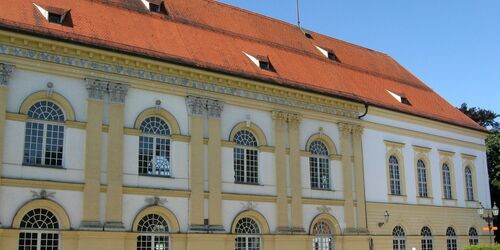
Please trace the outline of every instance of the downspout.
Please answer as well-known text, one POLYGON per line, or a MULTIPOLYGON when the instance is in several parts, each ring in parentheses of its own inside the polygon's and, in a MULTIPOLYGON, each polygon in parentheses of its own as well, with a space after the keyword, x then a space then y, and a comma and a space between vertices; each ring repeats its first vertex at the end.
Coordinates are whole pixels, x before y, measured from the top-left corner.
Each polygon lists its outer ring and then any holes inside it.
MULTIPOLYGON (((366 186, 367 185, 363 185, 364 189, 364 193, 365 213, 365 218, 368 232, 369 232, 368 227, 367 201, 366 196, 366 186)), ((368 102, 366 102, 364 103, 365 107, 365 112, 360 116, 358 116, 358 120, 359 118, 360 120, 368 114, 369 106, 368 102)), ((374 250, 374 243, 372 238, 370 236, 369 248, 370 250, 374 250)), ((365 164, 364 157, 363 158, 363 180, 364 184, 366 184, 366 180, 364 172, 364 162, 365 164)), ((361 147, 362 147, 361 151, 363 152, 363 143, 361 140, 361 147)))
POLYGON ((366 102, 364 103, 365 107, 365 112, 360 116, 358 116, 358 119, 362 119, 364 117, 368 114, 369 106, 370 105, 366 102))

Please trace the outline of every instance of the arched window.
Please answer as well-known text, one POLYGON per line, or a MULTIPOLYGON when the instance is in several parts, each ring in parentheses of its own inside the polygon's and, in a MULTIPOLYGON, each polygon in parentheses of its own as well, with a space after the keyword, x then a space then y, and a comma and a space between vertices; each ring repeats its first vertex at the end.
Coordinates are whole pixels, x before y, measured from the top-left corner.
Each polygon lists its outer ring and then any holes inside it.
POLYGON ((392 154, 389 158, 389 164, 390 190, 392 195, 401 195, 401 179, 399 163, 397 158, 393 155, 392 154))
POLYGON ((421 229, 421 234, 422 238, 421 241, 421 249, 424 250, 433 250, 433 246, 432 233, 429 227, 425 226, 421 229))
POLYGON ((321 222, 316 223, 313 228, 313 250, 333 250, 335 247, 335 243, 331 227, 325 222, 323 221, 319 221, 321 222))
POLYGON ((37 208, 30 211, 22 218, 20 225, 21 230, 19 236, 19 250, 55 250, 59 249, 59 229, 60 229, 58 220, 53 213, 45 209, 41 209, 37 208))
POLYGON ((451 178, 451 174, 449 166, 445 163, 442 167, 443 188, 443 194, 445 199, 452 199, 452 189, 451 178))
POLYGON ((474 200, 474 196, 473 181, 473 176, 470 167, 466 167, 464 171, 465 173, 465 180, 466 190, 467 200, 472 201, 474 200))
POLYGON ((392 235, 393 233, 393 250, 405 250, 406 248, 406 240, 405 233, 404 229, 400 226, 396 226, 393 230, 392 235))
POLYGON ((329 153, 327 148, 325 144, 320 141, 315 141, 310 144, 309 149, 312 155, 309 159, 310 164, 310 168, 311 188, 316 189, 330 189, 330 176, 329 157, 329 153))
POLYGON ((137 238, 137 250, 169 250, 169 228, 168 224, 162 216, 155 214, 150 214, 143 217, 139 222, 137 228, 139 234, 137 238))
POLYGON ((28 113, 29 120, 26 123, 24 153, 24 165, 39 166, 61 167, 63 163, 64 121, 65 121, 65 117, 61 108, 52 102, 44 100, 36 103, 29 108, 28 113))
POLYGON ((241 130, 236 133, 234 137, 234 141, 237 145, 234 149, 234 160, 235 182, 238 183, 254 184, 258 184, 259 177, 258 170, 258 152, 257 148, 258 144, 255 136, 250 131, 246 130, 241 130))
POLYGON ((139 139, 139 175, 162 176, 171 176, 170 151, 170 129, 167 123, 159 117, 153 116, 145 119, 140 126, 141 135, 139 139))
POLYGON ((237 236, 235 240, 235 250, 260 250, 260 230, 258 224, 252 218, 244 217, 238 221, 235 228, 235 232, 237 236))
POLYGON ((473 227, 472 226, 469 230, 468 234, 469 236, 469 244, 471 245, 475 245, 479 244, 479 238, 477 230, 473 227))
POLYGON ((446 231, 447 241, 447 250, 457 250, 457 242, 455 230, 451 227, 448 227, 446 231))
POLYGON ((417 164, 418 184, 418 188, 419 196, 422 197, 428 197, 427 175, 427 172, 426 167, 424 161, 420 160, 418 160, 417 164))

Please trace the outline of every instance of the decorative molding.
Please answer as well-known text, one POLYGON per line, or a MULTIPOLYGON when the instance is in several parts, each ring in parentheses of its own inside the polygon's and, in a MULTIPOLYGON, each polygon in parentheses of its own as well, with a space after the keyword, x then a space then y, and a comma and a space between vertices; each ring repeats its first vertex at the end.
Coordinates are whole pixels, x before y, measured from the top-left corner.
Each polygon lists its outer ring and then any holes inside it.
POLYGON ((302 120, 302 116, 301 114, 293 113, 288 113, 287 116, 287 121, 291 124, 296 124, 296 125, 300 124, 301 120, 302 120))
POLYGON ((159 196, 155 196, 153 197, 149 197, 145 199, 146 203, 150 205, 157 206, 163 206, 166 202, 167 204, 167 199, 165 198, 160 198, 159 196))
POLYGON ((212 100, 208 99, 207 102, 207 113, 209 118, 215 118, 220 119, 222 111, 223 111, 224 103, 224 102, 216 100, 212 100))
POLYGON ((455 155, 455 152, 444 150, 438 150, 438 153, 441 155, 451 157, 455 155))
POLYGON ((128 89, 128 85, 110 82, 108 85, 108 89, 110 98, 110 102, 114 103, 123 104, 125 100, 125 96, 127 95, 128 89))
POLYGON ((417 152, 427 153, 431 151, 432 149, 432 148, 421 146, 416 145, 412 145, 413 149, 417 152))
POLYGON ((405 143, 397 142, 386 140, 384 140, 384 142, 386 145, 386 146, 390 147, 399 148, 403 148, 405 145, 405 143))
POLYGON ((107 88, 109 83, 110 82, 101 80, 89 78, 85 78, 86 84, 87 84, 88 96, 89 99, 98 100, 102 101, 107 91, 107 88))
POLYGON ((464 159, 474 161, 477 157, 478 156, 462 153, 461 152, 461 157, 464 159))
POLYGON ((0 63, 0 87, 5 87, 8 85, 8 81, 11 75, 15 70, 15 65, 0 63))
POLYGON ((353 129, 351 124, 343 123, 338 123, 338 128, 341 135, 343 137, 349 136, 351 134, 352 130, 353 129))
POLYGON ((329 207, 325 205, 323 205, 321 206, 316 208, 318 212, 322 213, 329 214, 332 209, 332 208, 329 207))
POLYGON ((206 115, 207 111, 207 99, 201 97, 191 96, 187 96, 186 99, 186 103, 188 110, 188 114, 191 115, 197 115, 202 116, 206 115))
POLYGON ((39 192, 32 190, 31 189, 32 196, 33 198, 38 199, 45 199, 54 198, 55 192, 48 192, 47 190, 43 189, 42 188, 39 192))
POLYGON ((362 135, 364 131, 364 127, 359 125, 353 125, 352 128, 352 133, 356 136, 360 136, 362 135))
POLYGON ((278 111, 276 110, 271 112, 272 118, 274 120, 286 121, 288 117, 287 113, 282 111, 278 111))

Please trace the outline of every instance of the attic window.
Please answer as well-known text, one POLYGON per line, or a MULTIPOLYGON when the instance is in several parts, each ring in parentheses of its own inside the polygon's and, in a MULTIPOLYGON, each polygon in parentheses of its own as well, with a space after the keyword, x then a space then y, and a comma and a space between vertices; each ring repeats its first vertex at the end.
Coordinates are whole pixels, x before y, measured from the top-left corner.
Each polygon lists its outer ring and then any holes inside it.
POLYGON ((46 20, 50 23, 54 23, 61 24, 63 23, 65 18, 69 11, 68 9, 63 9, 54 7, 44 6, 43 7, 34 3, 33 2, 34 5, 46 20))
POLYGON ((58 14, 49 12, 48 15, 48 21, 52 23, 62 23, 62 16, 58 14))
POLYGON ((276 72, 272 65, 268 57, 266 56, 254 56, 250 55, 247 53, 243 52, 256 66, 263 70, 276 72))
POLYGON ((335 54, 335 53, 329 50, 327 50, 317 46, 315 46, 324 56, 331 60, 335 61, 340 62, 338 58, 335 54))
POLYGON ((313 36, 306 30, 300 27, 299 27, 302 32, 306 38, 311 39, 313 39, 313 36))
POLYGON ((408 98, 403 94, 397 94, 391 91, 387 90, 386 90, 388 93, 398 101, 403 104, 408 105, 412 106, 411 105, 411 103, 410 103, 408 98))
POLYGON ((141 0, 145 7, 151 12, 158 13, 162 13, 167 14, 166 10, 164 6, 163 0, 141 0))

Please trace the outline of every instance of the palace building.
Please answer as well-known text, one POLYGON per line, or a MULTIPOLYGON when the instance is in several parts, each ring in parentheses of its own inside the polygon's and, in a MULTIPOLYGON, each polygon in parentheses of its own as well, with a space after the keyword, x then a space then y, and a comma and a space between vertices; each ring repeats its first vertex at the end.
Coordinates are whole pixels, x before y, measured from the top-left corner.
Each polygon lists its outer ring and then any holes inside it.
POLYGON ((464 115, 388 55, 342 41, 274 19, 211 0, 1 0, 0 10, 0 249, 39 250, 71 249, 184 250, 379 250, 391 249, 456 250, 469 245, 488 241, 483 221, 476 212, 479 206, 490 207, 485 147, 486 130, 464 115))

